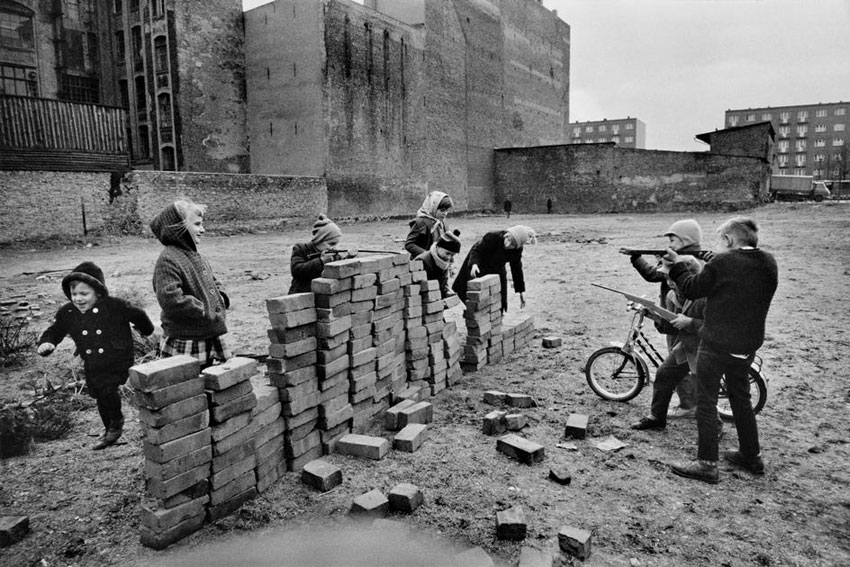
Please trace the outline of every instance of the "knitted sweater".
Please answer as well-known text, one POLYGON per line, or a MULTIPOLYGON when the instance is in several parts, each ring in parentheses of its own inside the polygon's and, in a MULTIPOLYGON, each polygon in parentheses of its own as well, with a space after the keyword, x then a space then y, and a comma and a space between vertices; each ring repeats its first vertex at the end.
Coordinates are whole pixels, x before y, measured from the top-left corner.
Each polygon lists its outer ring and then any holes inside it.
POLYGON ((198 340, 210 339, 226 333, 226 310, 229 305, 229 300, 220 287, 207 260, 198 253, 189 233, 182 227, 180 215, 172 204, 162 211, 151 223, 153 233, 165 247, 154 266, 153 287, 162 311, 161 320, 164 334, 169 337, 198 340))
POLYGON ((717 255, 697 274, 691 273, 684 262, 677 262, 671 267, 670 275, 685 297, 692 299, 707 297, 703 325, 699 332, 700 339, 713 349, 734 354, 754 354, 764 342, 766 316, 778 283, 778 268, 774 256, 759 249, 735 249, 717 255))

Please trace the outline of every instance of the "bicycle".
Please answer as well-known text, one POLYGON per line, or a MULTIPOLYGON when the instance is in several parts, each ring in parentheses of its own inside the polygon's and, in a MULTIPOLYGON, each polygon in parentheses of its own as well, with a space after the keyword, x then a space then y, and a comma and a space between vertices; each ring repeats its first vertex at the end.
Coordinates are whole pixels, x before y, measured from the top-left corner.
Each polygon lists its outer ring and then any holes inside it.
MULTIPOLYGON (((626 307, 634 313, 625 343, 614 343, 610 346, 599 349, 590 355, 584 368, 587 381, 592 390, 604 400, 626 402, 636 397, 651 380, 648 362, 656 369, 662 364, 664 358, 652 343, 643 330, 647 309, 629 300, 626 307)), ((749 381, 754 413, 759 413, 767 403, 767 380, 762 374, 763 359, 757 355, 749 371, 749 381)), ((728 421, 733 420, 724 378, 721 382, 718 398, 718 411, 721 418, 728 421)))

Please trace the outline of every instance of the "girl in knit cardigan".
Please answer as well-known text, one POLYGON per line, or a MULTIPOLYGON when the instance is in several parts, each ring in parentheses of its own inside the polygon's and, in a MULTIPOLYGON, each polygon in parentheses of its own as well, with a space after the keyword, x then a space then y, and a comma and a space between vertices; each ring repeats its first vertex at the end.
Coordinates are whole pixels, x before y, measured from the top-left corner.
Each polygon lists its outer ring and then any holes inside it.
POLYGON ((160 347, 162 356, 188 355, 200 360, 203 368, 232 357, 223 337, 227 333, 226 321, 226 310, 229 306, 229 299, 214 276, 210 264, 197 250, 200 237, 204 232, 203 222, 206 206, 194 203, 187 199, 180 199, 169 205, 151 221, 150 226, 153 233, 165 247, 154 266, 153 286, 162 312, 161 317, 163 337, 160 347))

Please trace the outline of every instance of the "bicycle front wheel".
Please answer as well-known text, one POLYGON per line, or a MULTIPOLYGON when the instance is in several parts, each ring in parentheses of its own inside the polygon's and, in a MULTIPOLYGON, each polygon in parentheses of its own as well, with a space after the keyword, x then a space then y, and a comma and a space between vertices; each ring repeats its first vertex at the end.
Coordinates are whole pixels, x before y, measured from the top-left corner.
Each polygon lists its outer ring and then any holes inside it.
MULTIPOLYGON (((763 378, 756 369, 751 367, 748 373, 751 402, 753 408, 753 412, 757 414, 764 408, 767 398, 767 385, 763 378)), ((720 418, 726 421, 733 421, 733 414, 729 400, 724 376, 718 396, 718 403, 717 407, 720 418)))
POLYGON ((585 372, 587 381, 592 390, 600 397, 607 400, 625 402, 632 399, 638 395, 646 382, 647 370, 643 361, 638 357, 625 351, 619 347, 607 347, 598 350, 589 357, 585 367, 585 372))

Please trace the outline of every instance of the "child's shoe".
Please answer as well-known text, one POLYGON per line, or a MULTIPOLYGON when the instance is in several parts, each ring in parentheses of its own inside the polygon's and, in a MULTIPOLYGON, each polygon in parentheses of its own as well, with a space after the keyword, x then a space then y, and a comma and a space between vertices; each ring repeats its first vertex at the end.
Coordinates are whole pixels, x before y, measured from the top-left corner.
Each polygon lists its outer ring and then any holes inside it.
POLYGON ((671 471, 675 474, 687 478, 698 480, 711 484, 717 484, 719 480, 718 466, 716 461, 695 460, 686 463, 670 464, 671 471))
POLYGON ((656 419, 655 417, 644 417, 638 422, 632 425, 630 429, 637 430, 646 430, 650 429, 657 430, 663 430, 666 428, 666 424, 664 421, 656 419))
POLYGON ((742 468, 750 472, 751 474, 760 476, 765 474, 764 463, 760 454, 750 458, 739 451, 728 451, 723 454, 726 461, 740 468, 742 468))

